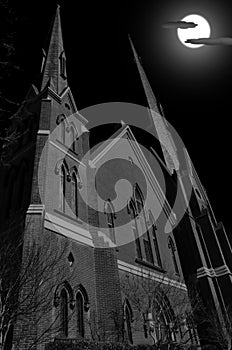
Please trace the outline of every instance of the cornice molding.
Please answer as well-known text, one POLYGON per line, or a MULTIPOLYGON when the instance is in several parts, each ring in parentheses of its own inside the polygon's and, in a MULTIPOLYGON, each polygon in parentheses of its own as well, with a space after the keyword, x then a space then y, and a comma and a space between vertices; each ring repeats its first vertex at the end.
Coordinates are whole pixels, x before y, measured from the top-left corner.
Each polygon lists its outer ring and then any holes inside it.
POLYGON ((37 135, 50 135, 50 130, 40 130, 42 129, 38 130, 37 135))
POLYGON ((231 271, 230 270, 227 265, 222 265, 222 266, 215 268, 210 268, 210 269, 206 267, 202 267, 197 270, 197 278, 201 278, 205 277, 216 278, 226 275, 232 275, 231 271))
POLYGON ((95 247, 94 246, 91 234, 85 229, 79 226, 61 218, 56 215, 51 214, 46 212, 45 215, 44 227, 58 234, 71 239, 81 244, 86 245, 91 247, 95 247))
POLYGON ((77 163, 80 165, 78 166, 84 166, 82 167, 86 168, 86 165, 78 159, 78 158, 71 154, 71 153, 67 147, 65 149, 65 146, 60 143, 60 145, 57 143, 51 140, 50 139, 49 144, 50 144, 56 148, 67 156, 72 159, 77 163))
POLYGON ((27 211, 27 214, 39 214, 43 215, 44 214, 45 206, 44 204, 30 204, 27 211))
POLYGON ((159 274, 149 270, 143 267, 141 268, 131 264, 125 262, 121 260, 118 260, 118 266, 119 270, 124 270, 122 271, 128 272, 134 275, 145 278, 148 278, 160 283, 181 289, 182 290, 187 291, 187 286, 183 283, 167 277, 162 274, 159 274))

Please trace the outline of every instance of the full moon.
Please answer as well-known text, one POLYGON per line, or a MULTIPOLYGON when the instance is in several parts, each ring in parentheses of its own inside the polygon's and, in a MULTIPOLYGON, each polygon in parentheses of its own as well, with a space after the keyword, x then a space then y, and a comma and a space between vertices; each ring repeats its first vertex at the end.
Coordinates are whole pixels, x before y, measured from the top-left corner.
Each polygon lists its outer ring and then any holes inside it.
POLYGON ((178 28, 177 31, 178 37, 182 44, 183 44, 187 47, 194 48, 198 48, 204 45, 202 44, 192 44, 184 42, 188 39, 209 38, 210 36, 210 26, 206 19, 199 15, 193 14, 187 16, 182 19, 182 21, 189 22, 193 22, 198 25, 197 26, 193 28, 184 29, 178 28))

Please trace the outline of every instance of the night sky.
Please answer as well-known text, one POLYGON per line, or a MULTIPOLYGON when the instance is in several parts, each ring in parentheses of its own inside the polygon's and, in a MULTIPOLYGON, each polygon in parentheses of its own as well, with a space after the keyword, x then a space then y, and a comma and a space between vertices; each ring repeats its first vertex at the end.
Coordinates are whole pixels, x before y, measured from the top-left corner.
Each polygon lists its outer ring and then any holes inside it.
MULTIPOLYGON (((232 195, 230 183, 231 178, 230 169, 231 162, 230 147, 231 132, 230 128, 231 108, 232 46, 206 46, 193 50, 182 45, 178 39, 176 29, 162 29, 162 23, 179 20, 188 14, 199 14, 207 19, 211 27, 211 36, 232 36, 232 23, 231 18, 232 6, 228 0, 194 1, 184 0, 140 1, 135 0, 119 1, 59 1, 61 7, 62 25, 67 62, 68 79, 79 110, 98 103, 115 102, 127 102, 145 105, 145 98, 128 39, 128 34, 130 34, 156 96, 162 105, 166 118, 178 132, 187 148, 201 180, 206 190, 218 220, 223 220, 228 232, 231 231, 229 199, 232 195)), ((48 32, 55 10, 57 1, 23 1, 15 3, 15 9, 22 19, 18 34, 18 50, 23 70, 23 78, 19 83, 21 95, 26 91, 30 83, 37 84, 41 61, 41 47, 47 44, 48 32)))

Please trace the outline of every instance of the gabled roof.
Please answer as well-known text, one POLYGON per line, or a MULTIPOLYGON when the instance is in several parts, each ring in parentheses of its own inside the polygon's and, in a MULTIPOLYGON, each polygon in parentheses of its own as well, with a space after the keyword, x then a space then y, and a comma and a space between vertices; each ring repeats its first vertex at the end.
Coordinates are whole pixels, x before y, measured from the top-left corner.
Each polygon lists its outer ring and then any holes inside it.
MULTIPOLYGON (((126 137, 140 165, 141 169, 145 175, 158 199, 163 207, 165 214, 169 218, 171 223, 174 224, 176 219, 176 216, 171 207, 167 201, 165 195, 156 178, 155 175, 135 137, 130 127, 122 122, 122 127, 113 134, 109 139, 104 142, 98 147, 97 146, 91 155, 91 159, 89 162, 91 167, 97 167, 97 163, 114 147, 115 147, 120 140, 126 137)), ((120 153, 118 157, 121 157, 120 153)))

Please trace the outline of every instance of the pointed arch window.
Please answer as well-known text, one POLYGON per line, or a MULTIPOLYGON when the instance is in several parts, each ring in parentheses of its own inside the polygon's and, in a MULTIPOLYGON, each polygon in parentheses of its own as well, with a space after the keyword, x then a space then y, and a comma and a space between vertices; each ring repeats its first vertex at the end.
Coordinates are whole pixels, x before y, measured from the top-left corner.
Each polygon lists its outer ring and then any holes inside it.
POLYGON ((127 338, 132 345, 133 343, 133 337, 131 324, 133 321, 133 315, 131 307, 128 301, 128 300, 125 301, 124 310, 124 316, 126 332, 127 338))
POLYGON ((65 288, 64 287, 61 291, 60 298, 61 302, 60 303, 61 327, 61 331, 63 335, 67 337, 68 335, 68 297, 67 292, 65 288))
POLYGON ((115 228, 114 219, 115 221, 115 214, 113 206, 110 199, 108 199, 105 203, 104 212, 106 216, 106 219, 109 230, 110 238, 112 242, 116 243, 115 228))
POLYGON ((156 262, 159 267, 162 267, 162 262, 159 247, 159 245, 156 232, 157 230, 156 223, 155 225, 155 220, 151 211, 149 211, 149 219, 150 229, 152 236, 153 244, 155 252, 156 262))
POLYGON ((141 190, 138 184, 136 184, 134 188, 134 197, 136 208, 136 212, 137 214, 140 218, 140 223, 143 234, 144 232, 143 238, 143 242, 145 253, 145 257, 147 262, 154 264, 154 260, 152 248, 151 241, 150 233, 148 228, 147 223, 146 215, 144 205, 144 198, 141 190))
POLYGON ((75 131, 73 127, 71 125, 70 129, 71 141, 71 149, 74 153, 76 149, 75 144, 75 131))
POLYGON ((71 207, 74 214, 78 217, 78 185, 77 176, 75 172, 72 173, 71 182, 71 207))
POLYGON ((60 74, 63 79, 67 79, 66 66, 66 59, 64 51, 63 50, 59 58, 60 60, 60 74))
POLYGON ((66 174, 64 165, 62 165, 60 171, 60 209, 64 214, 65 212, 65 203, 66 187, 66 174))
POLYGON ((65 134, 66 132, 66 129, 65 131, 66 127, 64 119, 63 119, 60 124, 61 136, 61 141, 64 145, 66 140, 65 134))
POLYGON ((75 260, 73 255, 72 252, 70 252, 67 258, 70 266, 71 268, 73 265, 75 260))
POLYGON ((138 184, 135 184, 134 191, 134 197, 136 208, 137 215, 138 215, 143 211, 144 205, 144 198, 141 190, 138 184))
POLYGON ((143 209, 144 224, 145 222, 146 234, 144 236, 143 240, 145 252, 146 259, 148 263, 154 264, 154 260, 152 246, 151 232, 150 231, 146 221, 146 218, 144 210, 143 209))
POLYGON ((128 204, 128 212, 131 218, 132 222, 132 227, 135 239, 135 243, 136 247, 137 257, 140 259, 142 259, 142 253, 140 240, 139 235, 138 227, 136 219, 137 213, 134 200, 132 198, 128 204))
POLYGON ((84 299, 82 293, 79 291, 78 291, 76 296, 76 300, 77 316, 77 329, 79 334, 83 337, 84 337, 85 330, 84 329, 84 299))
POLYGON ((157 297, 154 303, 153 309, 152 312, 154 324, 155 324, 154 335, 156 337, 157 341, 161 340, 166 341, 175 341, 176 339, 175 332, 173 328, 174 324, 174 322, 173 322, 176 318, 174 312, 168 299, 166 295, 162 294, 157 297))
POLYGON ((157 341, 163 340, 163 341, 167 339, 168 335, 167 320, 163 311, 162 308, 159 303, 155 302, 155 307, 153 311, 153 318, 155 326, 154 333, 155 336, 157 341))
POLYGON ((176 257, 176 248, 172 238, 169 235, 168 242, 168 247, 171 251, 172 258, 175 271, 176 274, 179 275, 179 270, 176 257))
POLYGON ((154 264, 154 260, 152 252, 151 242, 149 234, 149 231, 146 232, 146 236, 147 237, 143 238, 143 241, 145 252, 146 261, 152 264, 154 264))

